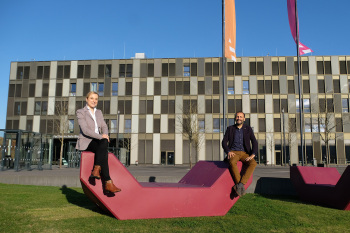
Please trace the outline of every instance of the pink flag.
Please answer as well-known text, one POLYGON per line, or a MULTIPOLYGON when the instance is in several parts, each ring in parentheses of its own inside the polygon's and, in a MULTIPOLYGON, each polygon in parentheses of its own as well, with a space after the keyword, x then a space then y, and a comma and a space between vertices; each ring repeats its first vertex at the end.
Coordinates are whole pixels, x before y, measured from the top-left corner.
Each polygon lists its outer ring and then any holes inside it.
MULTIPOLYGON (((297 0, 287 0, 288 15, 290 27, 293 38, 295 41, 295 43, 297 43, 296 30, 296 16, 295 1, 297 0)), ((299 41, 299 53, 301 55, 313 52, 311 49, 304 45, 299 41)), ((299 36, 299 32, 298 30, 298 34, 299 36)), ((299 21, 298 24, 299 26, 299 21)), ((299 38, 297 39, 299 40, 299 38)))

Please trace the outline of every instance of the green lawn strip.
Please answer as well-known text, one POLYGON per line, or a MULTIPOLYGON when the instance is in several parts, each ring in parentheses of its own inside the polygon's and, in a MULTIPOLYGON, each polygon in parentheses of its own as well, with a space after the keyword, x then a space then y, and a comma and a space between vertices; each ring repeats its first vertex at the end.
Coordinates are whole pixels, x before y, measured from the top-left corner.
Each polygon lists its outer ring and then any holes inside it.
POLYGON ((225 216, 213 217, 136 220, 119 221, 112 216, 105 214, 86 197, 81 188, 64 188, 40 186, 33 186, 0 184, 0 218, 0 232, 343 232, 349 232, 350 226, 350 211, 343 211, 309 204, 298 201, 295 197, 276 196, 263 196, 255 194, 249 194, 239 199, 233 207, 225 216))

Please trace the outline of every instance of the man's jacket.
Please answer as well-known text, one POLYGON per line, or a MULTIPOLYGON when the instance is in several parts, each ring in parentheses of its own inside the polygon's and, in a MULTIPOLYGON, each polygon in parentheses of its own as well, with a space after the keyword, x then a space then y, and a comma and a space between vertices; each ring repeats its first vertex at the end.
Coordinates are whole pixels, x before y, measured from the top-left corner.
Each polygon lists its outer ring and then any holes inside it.
MULTIPOLYGON (((251 127, 247 125, 243 124, 242 128, 243 130, 243 146, 246 153, 250 155, 253 154, 258 155, 258 143, 254 135, 254 133, 251 127), (252 148, 251 146, 252 143, 252 148)), ((224 137, 222 141, 222 146, 226 154, 231 151, 233 144, 234 137, 236 125, 232 125, 227 128, 224 137)))

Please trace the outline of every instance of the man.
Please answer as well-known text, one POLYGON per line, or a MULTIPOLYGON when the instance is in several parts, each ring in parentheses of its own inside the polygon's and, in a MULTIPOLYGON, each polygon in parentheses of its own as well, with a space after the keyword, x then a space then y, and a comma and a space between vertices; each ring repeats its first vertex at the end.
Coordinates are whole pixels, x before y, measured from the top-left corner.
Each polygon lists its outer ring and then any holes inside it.
POLYGON ((243 196, 245 193, 245 189, 244 185, 247 183, 255 168, 257 164, 254 158, 258 151, 258 144, 253 131, 251 127, 244 124, 245 118, 245 114, 242 112, 237 112, 235 118, 236 124, 228 127, 225 133, 224 137, 222 141, 222 146, 224 150, 227 155, 227 160, 229 164, 229 169, 234 180, 235 184, 233 188, 239 196, 243 196), (241 175, 237 166, 238 161, 242 162, 246 169, 245 173, 241 175))

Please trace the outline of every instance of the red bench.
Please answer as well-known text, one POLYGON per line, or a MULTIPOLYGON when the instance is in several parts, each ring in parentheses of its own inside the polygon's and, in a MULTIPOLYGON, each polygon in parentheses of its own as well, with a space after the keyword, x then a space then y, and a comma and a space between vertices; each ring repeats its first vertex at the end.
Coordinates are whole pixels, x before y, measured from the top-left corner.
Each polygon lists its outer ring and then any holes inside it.
POLYGON ((315 167, 295 166, 290 168, 290 177, 293 184, 300 198, 305 201, 328 206, 339 209, 350 210, 350 166, 348 166, 344 172, 341 177, 336 168, 322 167, 315 167))
MULTIPOLYGON (((110 175, 113 181, 123 191, 110 195, 104 195, 101 180, 88 180, 93 166, 94 154, 90 152, 82 152, 81 159, 80 178, 83 190, 88 197, 100 207, 114 215, 119 220, 132 219, 168 218, 183 217, 210 216, 222 216, 226 214, 238 199, 238 197, 231 197, 231 190, 234 183, 229 172, 227 164, 223 162, 211 161, 200 161, 177 183, 156 183, 138 182, 113 154, 109 152, 109 159, 110 175)), ((252 176, 245 186, 246 190, 252 182, 252 176)), ((241 162, 238 167, 242 167, 241 162)))

